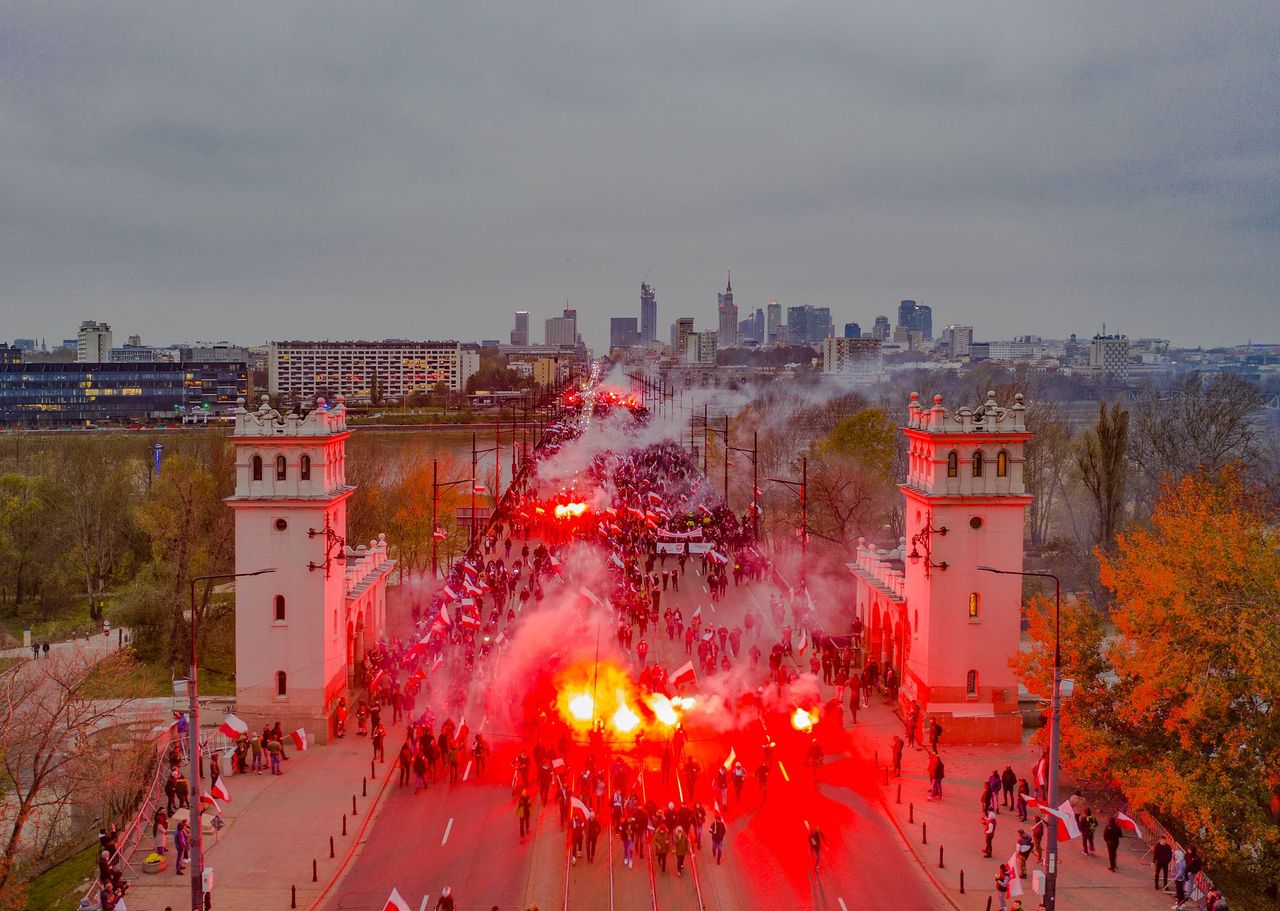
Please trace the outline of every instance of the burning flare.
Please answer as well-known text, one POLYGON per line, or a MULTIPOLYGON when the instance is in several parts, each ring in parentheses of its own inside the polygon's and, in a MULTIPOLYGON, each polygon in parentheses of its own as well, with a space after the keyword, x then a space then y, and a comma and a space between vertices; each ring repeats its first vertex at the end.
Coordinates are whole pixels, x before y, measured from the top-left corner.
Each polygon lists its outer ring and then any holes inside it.
POLYGON ((582 516, 587 511, 587 504, 583 503, 568 503, 566 504, 557 504, 554 509, 554 514, 557 519, 582 516))
POLYGON ((818 713, 810 710, 806 710, 801 707, 797 707, 794 711, 790 722, 795 730, 805 732, 810 732, 815 724, 819 719, 818 713))

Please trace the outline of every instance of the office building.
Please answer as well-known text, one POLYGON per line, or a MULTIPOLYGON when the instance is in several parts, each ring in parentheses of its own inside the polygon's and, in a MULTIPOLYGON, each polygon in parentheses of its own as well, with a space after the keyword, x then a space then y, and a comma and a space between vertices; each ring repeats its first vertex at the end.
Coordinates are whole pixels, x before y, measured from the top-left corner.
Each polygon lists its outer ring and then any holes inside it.
POLYGON ((854 337, 828 337, 821 341, 824 374, 870 378, 878 375, 882 369, 881 341, 877 339, 854 337))
POLYGON ((755 313, 756 341, 759 344, 765 344, 766 330, 765 314, 763 308, 757 308, 755 313))
POLYGON ((1107 379, 1123 382, 1128 380, 1130 343, 1125 335, 1095 335, 1091 342, 1089 352, 1089 365, 1092 370, 1102 375, 1107 379))
POLYGON ((568 379, 571 375, 573 362, 573 358, 569 356, 547 356, 539 358, 532 363, 532 375, 535 382, 542 387, 553 386, 568 379))
POLYGON ((670 341, 673 354, 677 359, 683 359, 686 348, 686 341, 688 337, 694 330, 694 319, 690 317, 684 317, 676 320, 671 327, 671 337, 670 341))
POLYGON ((112 346, 112 331, 109 324, 92 321, 83 321, 80 326, 76 343, 76 361, 80 363, 104 363, 109 361, 109 353, 112 346))
POLYGON ((544 326, 544 343, 549 346, 573 346, 576 342, 576 320, 564 317, 554 317, 545 319, 544 326))
POLYGON ((218 416, 233 413, 238 399, 248 395, 246 366, 242 363, 180 363, 174 362, 118 363, 72 363, 0 364, 0 423, 34 425, 74 425, 180 419, 185 413, 218 416))
POLYGON ((657 343, 658 312, 655 288, 643 281, 641 287, 641 301, 639 330, 640 334, 639 339, 640 343, 644 344, 657 343))
POLYGON ((860 325, 856 322, 849 322, 844 325, 844 330, 843 334, 845 338, 861 338, 862 333, 860 325))
POLYGON ((818 344, 824 339, 834 335, 834 327, 829 307, 815 307, 810 310, 808 342, 818 344))
POLYGON ((28 338, 16 338, 13 343, 13 347, 22 351, 34 351, 37 349, 36 340, 28 338))
POLYGON ((725 293, 717 295, 718 325, 718 344, 720 348, 729 348, 736 347, 738 343, 738 309, 734 303, 730 274, 727 283, 725 293))
POLYGON ((891 338, 891 327, 888 317, 884 315, 879 315, 875 317, 871 337, 886 341, 891 338))
POLYGON ((952 358, 970 357, 971 349, 973 342, 973 327, 952 325, 948 327, 950 351, 952 358))
POLYGON ((529 344, 529 313, 525 310, 517 310, 514 315, 514 327, 510 334, 510 343, 515 346, 525 346, 529 344))
POLYGON ((379 404, 385 401, 402 401, 411 394, 431 392, 442 382, 450 391, 463 391, 470 376, 479 371, 479 351, 474 347, 466 347, 455 341, 427 341, 388 340, 384 341, 294 341, 272 342, 268 359, 268 389, 271 395, 306 402, 322 397, 332 400, 343 394, 351 404, 379 404))
MULTIPOLYGON (((175 348, 160 348, 131 343, 121 347, 110 348, 107 359, 110 363, 141 363, 171 361, 179 361, 179 350, 175 348)), ((245 362, 247 358, 241 357, 238 361, 245 362)))
POLYGON ((615 317, 610 319, 610 348, 628 348, 639 344, 640 340, 637 318, 633 317, 615 317))
POLYGON ((177 346, 178 359, 182 361, 241 362, 248 364, 251 368, 257 366, 265 366, 265 357, 259 357, 247 348, 222 342, 211 344, 198 343, 192 346, 177 346))
POLYGON ((684 361, 688 363, 709 364, 714 365, 717 359, 718 345, 718 333, 710 331, 688 333, 684 361))
POLYGON ((931 309, 928 305, 920 304, 913 300, 903 300, 899 302, 897 328, 904 328, 910 331, 919 331, 925 341, 932 341, 932 322, 931 309))
POLYGON ((22 350, 16 346, 12 347, 5 343, 0 343, 0 365, 11 364, 18 364, 22 363, 22 350))
POLYGON ((774 345, 780 341, 779 336, 780 332, 782 307, 777 300, 769 300, 767 304, 766 329, 766 335, 765 340, 767 344, 774 345))

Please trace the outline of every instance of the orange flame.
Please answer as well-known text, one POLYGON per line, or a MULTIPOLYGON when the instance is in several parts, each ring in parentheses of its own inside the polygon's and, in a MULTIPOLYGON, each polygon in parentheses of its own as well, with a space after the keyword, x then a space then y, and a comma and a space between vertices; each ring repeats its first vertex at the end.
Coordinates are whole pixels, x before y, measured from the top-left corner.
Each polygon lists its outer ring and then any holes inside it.
POLYGON ((579 517, 583 515, 587 509, 587 504, 583 503, 570 503, 562 505, 558 503, 555 507, 554 512, 556 519, 561 519, 569 517, 579 517))
POLYGON ((792 726, 798 731, 807 732, 811 731, 814 725, 819 719, 818 713, 797 707, 793 713, 791 720, 792 726))

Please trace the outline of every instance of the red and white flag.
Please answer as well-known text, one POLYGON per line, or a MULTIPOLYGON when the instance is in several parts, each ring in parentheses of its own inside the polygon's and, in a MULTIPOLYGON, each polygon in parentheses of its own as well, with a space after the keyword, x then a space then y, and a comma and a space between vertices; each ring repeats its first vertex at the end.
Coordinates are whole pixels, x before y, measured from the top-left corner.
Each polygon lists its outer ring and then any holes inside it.
POLYGON ((464 590, 469 594, 475 596, 479 596, 483 595, 483 589, 469 581, 464 582, 464 590))
POLYGON ((444 529, 436 528, 433 532, 433 539, 437 541, 443 541, 447 539, 448 533, 444 529))
POLYGON ((220 816, 222 812, 221 808, 213 797, 208 793, 203 793, 200 798, 201 811, 205 805, 213 810, 215 814, 220 816))
POLYGON ((223 781, 223 777, 220 774, 210 785, 209 794, 213 797, 228 802, 232 799, 226 786, 223 781))
POLYGON ((223 722, 219 727, 219 731, 229 738, 234 740, 247 733, 248 729, 247 723, 233 714, 228 714, 223 722))
POLYGON ((576 797, 572 797, 571 800, 573 810, 582 812, 583 816, 589 818, 591 814, 589 809, 583 801, 576 797))
POLYGON ((1006 892, 1006 897, 1017 897, 1024 894, 1019 872, 1018 859, 1019 852, 1016 845, 1013 852, 1006 864, 1008 868, 1010 877, 1008 886, 1006 892))
POLYGON ((556 757, 551 762, 551 769, 558 771, 565 767, 565 763, 563 759, 556 757))
POLYGON ((446 605, 442 604, 440 608, 439 619, 441 622, 447 626, 452 622, 447 609, 446 605))
POLYGON ((453 601, 458 599, 458 595, 450 586, 446 585, 441 589, 441 593, 447 601, 453 601))
POLYGON ((480 626, 480 622, 476 617, 469 613, 464 613, 459 620, 460 625, 474 630, 480 626))
POLYGON ((1028 798, 1027 803, 1030 808, 1039 810, 1057 819, 1058 841, 1067 841, 1081 836, 1076 818, 1069 801, 1065 801, 1059 808, 1054 808, 1034 798, 1028 798))
POLYGON ((809 645, 809 638, 807 630, 802 628, 801 635, 798 647, 798 652, 801 656, 805 653, 809 645))
POLYGON ((1143 834, 1136 821, 1123 812, 1116 813, 1116 820, 1120 828, 1124 830, 1131 831, 1137 838, 1142 838, 1143 834))
POLYGON ((685 683, 696 683, 696 673, 693 665, 691 660, 675 671, 671 678, 672 685, 679 685, 685 683))
POLYGON ((701 622, 702 616, 702 607, 700 604, 695 610, 691 618, 691 623, 698 626, 701 622))
POLYGON ((385 904, 383 911, 411 911, 410 907, 400 894, 397 889, 393 887, 392 891, 385 904))
POLYGON ((305 728, 300 728, 291 732, 290 736, 296 749, 300 752, 308 750, 308 742, 305 728))

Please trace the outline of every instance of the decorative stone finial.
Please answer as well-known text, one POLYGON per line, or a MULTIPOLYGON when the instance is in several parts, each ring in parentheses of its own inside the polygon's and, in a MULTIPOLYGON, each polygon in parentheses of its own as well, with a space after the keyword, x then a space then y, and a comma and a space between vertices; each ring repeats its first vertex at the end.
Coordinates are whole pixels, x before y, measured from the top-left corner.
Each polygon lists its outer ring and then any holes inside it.
POLYGON ((943 398, 941 394, 934 394, 933 401, 935 406, 939 406, 942 404, 943 398))

